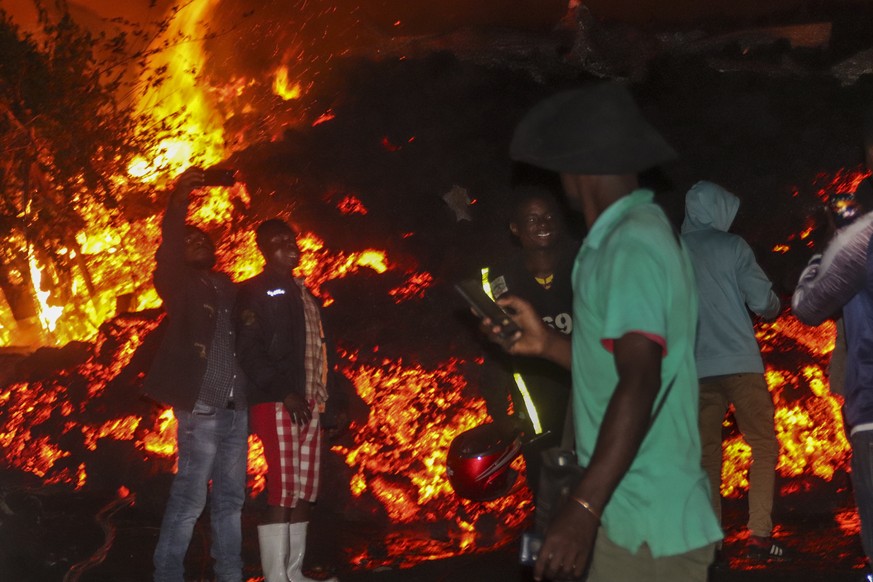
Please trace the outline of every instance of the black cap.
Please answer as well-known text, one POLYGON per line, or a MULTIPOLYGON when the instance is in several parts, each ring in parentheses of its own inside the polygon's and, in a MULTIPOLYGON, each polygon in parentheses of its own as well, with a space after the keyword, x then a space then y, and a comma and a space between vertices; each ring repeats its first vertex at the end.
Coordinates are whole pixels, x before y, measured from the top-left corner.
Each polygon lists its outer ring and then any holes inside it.
POLYGON ((614 83, 599 83, 583 88, 559 93, 540 102, 527 113, 516 128, 510 147, 512 159, 557 172, 586 175, 619 175, 636 173, 676 158, 677 154, 654 128, 647 122, 627 89, 614 83))

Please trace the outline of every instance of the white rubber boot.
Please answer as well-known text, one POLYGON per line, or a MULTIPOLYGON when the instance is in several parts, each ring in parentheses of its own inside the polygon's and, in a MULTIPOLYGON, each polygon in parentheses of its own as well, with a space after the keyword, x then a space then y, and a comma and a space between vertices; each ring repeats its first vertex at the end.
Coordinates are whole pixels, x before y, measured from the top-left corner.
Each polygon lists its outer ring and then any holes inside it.
POLYGON ((289 531, 287 523, 277 523, 257 526, 262 570, 264 577, 264 582, 287 582, 286 565, 288 559, 289 531))
MULTIPOLYGON (((286 573, 288 582, 319 582, 311 578, 304 576, 302 572, 303 559, 305 554, 308 522, 288 523, 289 541, 289 550, 286 573)), ((337 577, 332 577, 322 582, 338 582, 337 577)))

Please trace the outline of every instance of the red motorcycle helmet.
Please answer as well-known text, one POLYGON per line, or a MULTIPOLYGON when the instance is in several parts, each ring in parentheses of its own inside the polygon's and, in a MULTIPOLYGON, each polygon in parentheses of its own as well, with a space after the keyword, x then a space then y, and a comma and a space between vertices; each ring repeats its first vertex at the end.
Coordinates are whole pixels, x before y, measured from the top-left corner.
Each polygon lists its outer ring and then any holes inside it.
POLYGON ((462 432, 454 438, 449 448, 447 458, 447 477, 456 494, 463 498, 475 501, 486 501, 495 499, 507 494, 516 481, 518 473, 508 467, 521 451, 521 435, 503 435, 492 423, 487 423, 462 432))

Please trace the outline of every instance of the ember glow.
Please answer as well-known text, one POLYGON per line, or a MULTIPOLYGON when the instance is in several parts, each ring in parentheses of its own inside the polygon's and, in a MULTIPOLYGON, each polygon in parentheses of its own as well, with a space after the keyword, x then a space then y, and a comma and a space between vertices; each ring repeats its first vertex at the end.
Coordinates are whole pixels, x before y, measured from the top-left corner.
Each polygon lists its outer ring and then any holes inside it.
MULTIPOLYGON (((446 453, 453 437, 488 420, 482 400, 471 401, 465 394, 466 382, 461 372, 464 362, 452 358, 432 371, 398 361, 383 360, 374 364, 360 363, 353 353, 344 373, 353 383, 359 395, 369 406, 370 414, 365 426, 356 427, 354 448, 333 447, 356 472, 351 481, 351 492, 356 498, 368 493, 379 501, 392 522, 402 527, 415 525, 426 529, 417 535, 408 533, 389 537, 386 541, 387 556, 379 557, 363 554, 352 556, 352 563, 373 566, 385 563, 409 566, 417 562, 485 549, 503 542, 522 525, 531 510, 530 492, 518 485, 505 497, 486 503, 467 501, 456 496, 446 476, 446 453), (427 525, 447 521, 451 525, 445 540, 432 539, 426 530, 427 525), (483 533, 480 520, 491 521, 496 515, 498 519, 497 533, 483 533)), ((514 467, 520 468, 520 457, 514 467)))
POLYGON ((289 72, 287 67, 283 66, 276 71, 273 87, 275 94, 286 100, 299 99, 302 94, 302 89, 299 83, 292 82, 289 78, 289 72))
POLYGON ((339 204, 338 207, 341 212, 345 214, 354 214, 367 215, 367 209, 357 197, 350 195, 345 195, 339 204))
MULTIPOLYGON (((67 274, 74 296, 62 296, 52 283, 58 277, 33 248, 24 272, 34 283, 44 344, 60 346, 77 339, 92 342, 85 362, 44 378, 0 387, 0 441, 5 465, 49 483, 82 489, 99 476, 98 454, 103 443, 128 443, 141 464, 155 471, 174 472, 176 423, 171 409, 142 402, 135 393, 118 393, 141 384, 142 374, 127 378, 135 354, 160 321, 160 315, 142 313, 161 304, 150 282, 164 200, 149 196, 137 203, 152 210, 120 223, 96 206, 84 213, 88 221, 65 252, 82 267, 67 274)), ((370 549, 351 548, 350 562, 357 566, 401 565, 493 548, 507 542, 530 517, 531 497, 521 478, 507 497, 481 504, 456 497, 445 475, 445 456, 453 437, 488 420, 483 401, 471 394, 466 375, 482 362, 449 357, 430 368, 406 360, 378 358, 379 345, 341 352, 339 369, 370 409, 366 423, 352 427, 354 445, 333 447, 353 473, 348 492, 356 499, 369 499, 396 528, 384 541, 386 551, 375 556, 370 549), (448 523, 443 536, 434 537, 428 527, 448 523)), ((254 129, 228 130, 228 122, 244 118, 255 108, 249 97, 259 89, 293 111, 257 135, 278 135, 290 121, 311 127, 336 119, 333 109, 308 112, 305 101, 313 82, 295 72, 294 58, 301 58, 299 50, 286 52, 263 80, 235 73, 217 82, 206 74, 203 27, 219 0, 193 0, 182 7, 157 43, 169 46, 154 57, 152 69, 166 69, 167 81, 141 95, 140 110, 152 112, 155 123, 170 120, 171 134, 114 181, 122 191, 146 184, 167 185, 189 164, 216 165, 250 144, 254 129)), ((779 474, 789 480, 783 495, 806 479, 831 480, 836 471, 849 471, 849 451, 839 411, 841 400, 827 391, 826 367, 833 347, 833 325, 808 328, 786 314, 773 323, 756 326, 767 366, 766 379, 776 405, 776 429, 780 444, 779 474)), ((398 275, 402 281, 386 291, 395 304, 422 300, 439 280, 407 259, 403 265, 384 248, 339 249, 312 224, 298 225, 291 207, 280 216, 298 227, 301 261, 297 273, 328 311, 336 302, 328 290, 331 281, 356 275, 398 275)), ((216 235, 218 267, 238 282, 259 273, 263 263, 244 219, 257 195, 242 181, 234 186, 203 189, 192 203, 192 220, 216 235)), ((723 495, 741 497, 748 487, 749 448, 738 434, 724 441, 723 495)), ((362 218, 370 213, 359 197, 341 190, 324 193, 340 217, 362 218)), ((265 469, 260 441, 249 438, 249 495, 258 496, 264 491, 265 469)), ((819 195, 823 201, 835 192, 851 191, 865 175, 858 170, 822 177, 819 195)), ((378 145, 392 156, 416 139, 379 137, 378 145)), ((0 344, 10 344, 13 319, 0 305, 0 344)), ((858 532, 856 515, 840 516, 844 529, 858 532)), ((791 238, 805 241, 812 231, 810 226, 791 238)), ((774 252, 788 252, 790 244, 776 245, 774 252)), ((523 472, 523 459, 518 458, 513 468, 523 472)))
POLYGON ((863 167, 851 169, 842 169, 838 171, 833 175, 825 173, 821 173, 816 177, 815 184, 817 188, 817 195, 823 202, 827 202, 834 195, 846 193, 854 193, 863 179, 870 175, 870 172, 863 167))

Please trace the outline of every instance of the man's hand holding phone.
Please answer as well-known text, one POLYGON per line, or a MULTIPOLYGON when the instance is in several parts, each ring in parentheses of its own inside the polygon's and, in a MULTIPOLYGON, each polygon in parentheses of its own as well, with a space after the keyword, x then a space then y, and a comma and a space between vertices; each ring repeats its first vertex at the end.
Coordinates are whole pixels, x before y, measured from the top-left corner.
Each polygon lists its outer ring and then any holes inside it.
POLYGON ((482 320, 488 320, 500 339, 499 343, 508 340, 516 335, 519 330, 508 312, 503 309, 486 293, 480 284, 472 280, 466 280, 455 284, 455 289, 468 303, 473 313, 482 320))
POLYGON ((511 319, 520 330, 509 338, 503 339, 497 332, 498 328, 488 319, 483 319, 481 329, 491 340, 500 345, 509 353, 514 355, 535 356, 547 359, 569 369, 571 360, 571 345, 569 337, 546 325, 530 303, 516 296, 505 296, 497 300, 498 305, 512 314, 511 319))
POLYGON ((184 206, 188 201, 193 191, 201 188, 204 184, 204 175, 203 170, 197 167, 188 167, 177 179, 170 196, 170 203, 179 206, 184 206))
POLYGON ((515 355, 540 356, 555 362, 569 369, 570 363, 570 343, 567 337, 546 325, 530 303, 516 296, 506 296, 499 298, 496 302, 486 295, 481 286, 470 279, 456 284, 455 288, 468 303, 473 313, 481 319, 480 329, 490 340, 504 348, 509 353, 515 355))
POLYGON ((508 337, 500 334, 501 327, 489 318, 482 319, 482 328, 492 341, 502 346, 507 352, 517 355, 542 355, 541 349, 545 344, 550 331, 530 303, 516 296, 509 295, 497 300, 497 304, 508 313, 518 330, 508 337))

